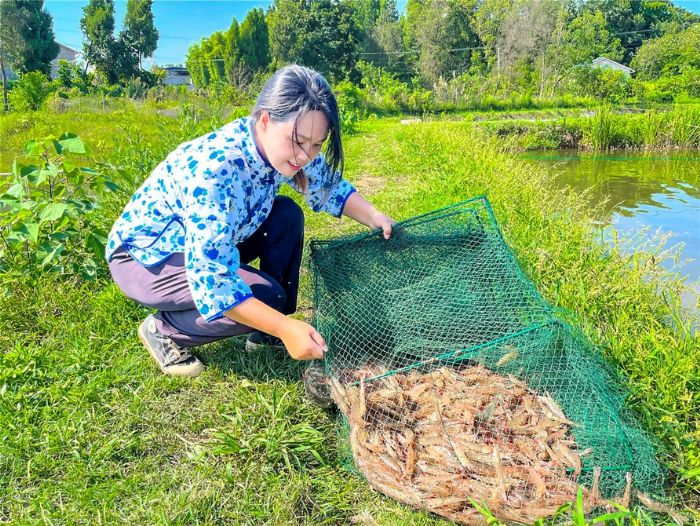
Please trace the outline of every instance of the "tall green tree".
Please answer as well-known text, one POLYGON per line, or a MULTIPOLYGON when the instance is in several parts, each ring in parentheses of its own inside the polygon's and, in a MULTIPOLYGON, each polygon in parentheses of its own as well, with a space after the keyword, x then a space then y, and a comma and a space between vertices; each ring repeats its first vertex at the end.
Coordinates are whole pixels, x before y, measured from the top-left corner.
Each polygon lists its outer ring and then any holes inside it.
MULTIPOLYGON (((380 0, 348 0, 348 3, 354 15, 360 36, 358 43, 358 50, 360 53, 373 54, 379 54, 380 50, 374 37, 375 30, 380 14, 380 0)), ((368 55, 368 59, 373 61, 376 57, 373 55, 368 55)))
POLYGON ((9 110, 7 91, 7 78, 6 67, 10 65, 14 59, 14 56, 19 55, 24 44, 16 28, 21 27, 25 22, 25 11, 19 8, 16 2, 10 2, 0 1, 0 68, 2 72, 4 112, 9 110))
POLYGON ((380 5, 379 17, 373 31, 372 36, 380 53, 385 57, 386 66, 390 71, 398 74, 400 78, 404 78, 412 73, 411 68, 411 62, 406 60, 407 56, 404 52, 402 27, 396 3, 396 0, 381 0, 380 5))
POLYGON ((477 0, 429 0, 422 5, 416 21, 417 26, 414 30, 415 38, 420 51, 419 66, 421 76, 426 83, 431 84, 441 78, 445 78, 466 71, 471 63, 471 56, 479 45, 479 41, 473 27, 473 17, 477 4, 477 0))
POLYGON ((157 48, 158 38, 159 34, 154 24, 154 18, 152 10, 153 0, 128 0, 122 33, 120 37, 126 46, 137 59, 139 68, 141 68, 143 58, 150 57, 157 48))
POLYGON ((199 44, 194 44, 189 47, 186 58, 186 67, 191 76, 193 82, 197 87, 202 88, 206 87, 209 81, 207 69, 202 50, 201 43, 199 44))
POLYGON ((396 4, 396 0, 349 0, 348 4, 353 11, 359 32, 358 52, 362 59, 376 66, 388 69, 392 71, 404 71, 406 67, 403 55, 402 29, 396 4))
POLYGON ((590 11, 599 11, 604 14, 609 28, 620 40, 624 53, 621 59, 627 65, 636 52, 645 40, 658 37, 671 27, 675 30, 682 30, 697 22, 699 18, 673 5, 670 0, 590 0, 582 5, 582 9, 590 11))
POLYGON ((227 43, 223 32, 219 31, 212 34, 209 38, 205 40, 204 45, 205 52, 208 60, 208 69, 211 82, 223 82, 227 81, 224 60, 227 50, 227 43))
POLYGON ((478 54, 483 59, 482 70, 488 70, 495 69, 497 74, 500 73, 499 52, 497 44, 502 35, 505 20, 509 13, 512 5, 512 0, 482 0, 476 7, 473 18, 473 29, 481 44, 482 48, 478 54))
POLYGON ((55 40, 52 17, 44 8, 44 0, 3 0, 0 4, 1 26, 1 32, 3 44, 3 57, 14 70, 20 74, 32 71, 40 71, 46 75, 50 74, 52 61, 56 58, 59 53, 60 49, 55 40))
POLYGON ((248 77, 248 71, 242 67, 241 62, 240 35, 240 25, 234 17, 229 28, 224 34, 225 44, 224 65, 226 77, 232 85, 239 86, 245 83, 248 77))
POLYGON ((659 38, 648 40, 640 47, 630 65, 636 70, 636 76, 641 80, 653 80, 663 76, 671 77, 681 74, 684 70, 693 69, 700 71, 700 23, 680 32, 669 34, 659 38))
POLYGON ((239 47, 240 51, 240 60, 248 67, 255 71, 266 69, 270 63, 270 51, 268 27, 262 9, 257 8, 249 11, 244 21, 240 27, 239 47))
POLYGON ((418 52, 418 36, 420 32, 420 21, 424 8, 430 0, 408 0, 405 9, 405 13, 401 20, 403 31, 403 48, 410 52, 414 51, 418 52))
POLYGON ((542 0, 538 2, 530 2, 526 0, 514 0, 500 28, 500 33, 497 43, 497 68, 502 77, 506 88, 532 94, 543 93, 545 80, 551 65, 549 58, 556 53, 562 42, 563 29, 569 16, 568 12, 569 0, 542 0))
POLYGON ((116 41, 114 35, 114 0, 91 0, 83 9, 83 16, 80 23, 84 38, 83 50, 86 66, 93 65, 97 71, 101 72, 107 76, 109 82, 113 83, 117 81, 119 76, 116 67, 116 41))
POLYGON ((552 96, 556 91, 559 83, 577 69, 590 68, 592 60, 602 56, 617 61, 622 61, 625 53, 619 38, 610 29, 604 14, 600 11, 584 11, 567 25, 565 29, 562 44, 551 57, 554 72, 552 82, 552 96))
POLYGON ((318 70, 333 80, 348 78, 356 81, 359 77, 356 65, 360 33, 354 13, 348 3, 331 0, 276 0, 267 16, 273 58, 280 64, 296 62, 318 70))

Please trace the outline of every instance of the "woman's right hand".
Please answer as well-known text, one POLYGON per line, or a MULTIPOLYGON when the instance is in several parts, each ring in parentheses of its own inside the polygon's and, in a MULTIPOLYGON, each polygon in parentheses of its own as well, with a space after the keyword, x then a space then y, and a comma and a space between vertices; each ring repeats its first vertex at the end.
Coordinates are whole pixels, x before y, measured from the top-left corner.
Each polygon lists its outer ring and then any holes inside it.
POLYGON ((324 355, 328 350, 325 341, 318 331, 312 326, 305 322, 291 318, 287 318, 279 331, 279 335, 291 357, 297 360, 323 359, 324 355))

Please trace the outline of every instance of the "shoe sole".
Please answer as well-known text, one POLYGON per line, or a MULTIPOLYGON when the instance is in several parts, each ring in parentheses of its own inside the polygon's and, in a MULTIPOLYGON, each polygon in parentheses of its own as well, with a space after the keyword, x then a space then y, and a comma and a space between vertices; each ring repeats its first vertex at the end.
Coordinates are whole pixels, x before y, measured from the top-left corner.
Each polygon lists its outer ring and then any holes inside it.
POLYGON ((140 340, 160 369, 163 374, 175 376, 196 377, 201 373, 204 367, 198 360, 192 365, 180 365, 162 366, 159 360, 157 353, 153 350, 140 325, 137 332, 140 340))
POLYGON ((246 341, 245 348, 247 352, 251 353, 271 348, 277 351, 281 351, 285 350, 285 346, 279 346, 263 344, 253 343, 255 342, 246 341))

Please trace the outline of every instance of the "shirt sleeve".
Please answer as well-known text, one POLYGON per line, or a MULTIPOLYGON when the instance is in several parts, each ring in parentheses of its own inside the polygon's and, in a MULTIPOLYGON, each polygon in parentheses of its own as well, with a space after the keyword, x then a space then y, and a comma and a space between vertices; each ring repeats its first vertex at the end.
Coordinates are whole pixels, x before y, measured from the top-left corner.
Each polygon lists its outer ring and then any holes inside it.
MULTIPOLYGON (((308 179, 308 189, 304 196, 305 200, 314 212, 326 212, 336 217, 341 217, 343 209, 348 198, 356 189, 348 182, 343 179, 339 171, 333 172, 323 156, 319 155, 303 169, 308 179)), ((286 181, 298 192, 302 193, 292 178, 286 181)))
POLYGON ((227 162, 222 165, 188 171, 188 184, 183 185, 183 190, 186 274, 191 293, 197 308, 206 321, 213 321, 223 317, 224 312, 253 296, 251 289, 237 273, 240 266, 240 255, 233 241, 233 230, 236 218, 243 217, 245 208, 241 196, 236 196, 233 189, 241 187, 235 172, 227 162))

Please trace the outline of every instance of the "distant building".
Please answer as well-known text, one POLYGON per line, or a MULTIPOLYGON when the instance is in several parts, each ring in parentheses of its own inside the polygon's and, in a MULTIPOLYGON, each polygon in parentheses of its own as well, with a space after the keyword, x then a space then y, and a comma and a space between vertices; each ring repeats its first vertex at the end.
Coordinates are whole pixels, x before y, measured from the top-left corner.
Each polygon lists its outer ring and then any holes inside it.
POLYGON ((609 59, 605 57, 598 57, 592 61, 592 65, 595 67, 610 69, 623 72, 628 75, 634 74, 634 70, 628 67, 613 60, 609 59))
POLYGON ((166 75, 162 83, 165 85, 186 85, 188 90, 194 90, 195 86, 192 82, 190 75, 186 68, 177 66, 170 66, 162 68, 166 73, 166 75))
MULTIPOLYGON (((64 60, 73 64, 77 63, 77 58, 82 53, 72 48, 58 42, 59 48, 59 53, 55 59, 51 63, 51 69, 50 73, 51 79, 56 79, 58 75, 58 60, 64 60)), ((8 65, 5 70, 8 80, 14 80, 18 78, 17 74, 8 65)))
POLYGON ((77 63, 77 58, 82 53, 78 51, 63 44, 58 43, 60 50, 58 55, 51 63, 51 70, 50 75, 52 79, 56 79, 58 76, 58 60, 65 60, 70 63, 73 64, 77 63))

